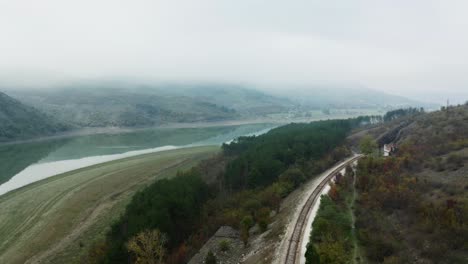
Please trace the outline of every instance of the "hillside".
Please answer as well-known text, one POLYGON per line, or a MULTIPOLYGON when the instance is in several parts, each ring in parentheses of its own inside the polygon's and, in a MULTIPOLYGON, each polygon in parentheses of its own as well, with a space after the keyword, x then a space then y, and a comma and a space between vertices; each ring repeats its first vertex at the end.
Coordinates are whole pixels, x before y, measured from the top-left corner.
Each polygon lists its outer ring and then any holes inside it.
POLYGON ((266 114, 287 111, 290 104, 280 99, 251 90, 243 89, 230 89, 233 87, 215 86, 144 86, 108 83, 97 85, 86 84, 82 86, 72 86, 59 89, 45 90, 33 90, 15 91, 13 96, 38 108, 59 120, 70 123, 79 127, 93 127, 116 126, 126 127, 143 126, 150 126, 176 122, 204 122, 256 117, 266 114))
MULTIPOLYGON (((174 88, 169 90, 173 93, 175 93, 200 100, 207 101, 230 108, 235 110, 243 115, 252 116, 282 112, 284 112, 297 105, 297 103, 284 97, 277 97, 254 89, 250 89, 239 85, 215 84, 200 84, 196 85, 170 85, 174 88)), ((168 90, 159 86, 158 93, 161 93, 168 90)))
POLYGON ((320 114, 313 111, 324 111, 329 115, 332 109, 344 111, 351 109, 372 109, 376 111, 383 111, 400 107, 418 106, 435 107, 423 103, 373 90, 361 88, 309 87, 305 89, 290 88, 277 93, 258 90, 239 85, 219 84, 179 84, 175 83, 159 84, 139 84, 127 82, 112 81, 87 82, 50 89, 11 90, 11 95, 22 101, 35 107, 62 122, 68 123, 77 127, 104 127, 108 126, 131 127, 151 126, 179 122, 204 122, 240 119, 249 119, 274 118, 285 119, 295 116, 316 117, 320 114))
POLYGON ((36 109, 20 102, 5 94, 0 92, 0 142, 25 139, 40 136, 50 135, 58 132, 65 131, 67 127, 36 109))
MULTIPOLYGON (((356 233, 363 262, 376 263, 465 263, 468 258, 468 191, 468 104, 430 113, 418 113, 400 118, 360 132, 352 137, 362 137, 369 134, 381 144, 396 143, 397 149, 392 157, 380 157, 377 153, 359 161, 356 174, 356 188, 357 198, 355 202, 356 233)), ((346 196, 346 187, 336 184, 334 197, 346 196)), ((317 247, 321 260, 326 254, 317 247)), ((339 208, 340 202, 337 198, 334 202, 339 208)), ((355 138, 350 142, 357 142, 355 138)), ((343 255, 341 259, 348 259, 343 255)), ((334 241, 335 244, 343 241, 334 241)))

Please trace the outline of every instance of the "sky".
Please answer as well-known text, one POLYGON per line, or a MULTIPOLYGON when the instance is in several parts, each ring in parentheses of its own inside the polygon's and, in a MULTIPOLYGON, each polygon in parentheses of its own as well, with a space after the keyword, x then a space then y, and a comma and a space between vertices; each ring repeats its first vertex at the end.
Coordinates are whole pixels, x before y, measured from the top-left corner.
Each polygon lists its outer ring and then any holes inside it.
POLYGON ((268 89, 286 89, 291 86, 310 87, 325 84, 345 87, 357 85, 424 100, 442 102, 448 98, 453 102, 465 102, 468 98, 468 0, 384 0, 380 1, 370 0, 294 0, 288 1, 266 0, 112 0, 0 0, 0 83, 16 87, 28 86, 43 87, 80 80, 125 79, 149 82, 171 81, 244 83, 268 89))

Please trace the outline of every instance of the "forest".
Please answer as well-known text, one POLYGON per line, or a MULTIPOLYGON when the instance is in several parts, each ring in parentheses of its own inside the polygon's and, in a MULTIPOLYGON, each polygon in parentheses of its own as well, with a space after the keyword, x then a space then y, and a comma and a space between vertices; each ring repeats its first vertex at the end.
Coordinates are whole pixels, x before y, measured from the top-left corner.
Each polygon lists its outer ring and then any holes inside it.
POLYGON ((135 195, 122 216, 112 227, 105 241, 96 244, 90 252, 86 261, 92 263, 130 263, 146 257, 136 251, 134 245, 139 245, 148 237, 159 237, 159 257, 165 263, 186 263, 213 234, 219 227, 227 225, 238 229, 246 246, 249 242, 249 229, 257 224, 262 232, 266 231, 271 220, 271 212, 278 211, 281 200, 304 182, 350 154, 349 150, 342 145, 351 128, 362 120, 351 119, 346 120, 323 121, 306 124, 292 124, 274 129, 266 134, 254 137, 242 137, 231 144, 223 144, 223 153, 211 161, 207 161, 187 172, 180 173, 172 179, 157 181, 135 195), (215 166, 205 165, 210 163, 227 164, 218 172, 209 171, 215 166), (208 174, 217 174, 215 181, 208 184, 204 180, 208 174))
POLYGON ((223 145, 223 150, 226 154, 238 156, 227 165, 225 177, 226 183, 229 188, 236 189, 253 188, 268 185, 273 181, 290 166, 296 163, 300 160, 316 160, 326 153, 335 148, 338 144, 342 143, 350 128, 350 122, 343 120, 336 121, 322 121, 309 124, 292 124, 273 130, 269 133, 257 139, 246 137, 241 137, 235 142, 223 145))

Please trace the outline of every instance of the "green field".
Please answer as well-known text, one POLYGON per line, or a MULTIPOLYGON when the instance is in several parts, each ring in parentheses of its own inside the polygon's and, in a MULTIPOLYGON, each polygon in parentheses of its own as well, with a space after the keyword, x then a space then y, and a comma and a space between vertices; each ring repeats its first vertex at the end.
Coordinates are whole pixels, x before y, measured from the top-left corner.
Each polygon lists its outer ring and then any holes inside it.
POLYGON ((210 146, 181 149, 143 155, 105 163, 74 171, 46 179, 24 187, 0 197, 0 263, 21 263, 30 262, 53 263, 78 263, 93 243, 103 238, 111 222, 117 218, 124 209, 132 194, 154 180, 175 175, 178 170, 187 169, 204 159, 219 151, 219 147, 210 146))

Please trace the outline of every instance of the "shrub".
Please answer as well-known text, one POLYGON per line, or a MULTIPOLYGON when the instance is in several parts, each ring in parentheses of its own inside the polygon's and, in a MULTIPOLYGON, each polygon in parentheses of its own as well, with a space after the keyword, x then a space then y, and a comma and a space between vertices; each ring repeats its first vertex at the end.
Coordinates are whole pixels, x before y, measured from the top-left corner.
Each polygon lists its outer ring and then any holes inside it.
POLYGON ((270 221, 270 214, 271 210, 269 208, 265 207, 264 207, 259 210, 257 220, 259 226, 262 233, 266 231, 268 227, 268 225, 270 221))
POLYGON ((240 224, 241 228, 241 239, 246 247, 247 243, 248 245, 249 234, 249 230, 254 224, 253 218, 249 215, 250 216, 246 216, 242 219, 240 224))
POLYGON ((217 260, 215 256, 211 250, 207 253, 207 254, 205 258, 205 264, 216 264, 217 262, 217 260))
POLYGON ((219 242, 219 249, 223 252, 229 251, 230 247, 230 242, 227 240, 225 239, 219 242))

